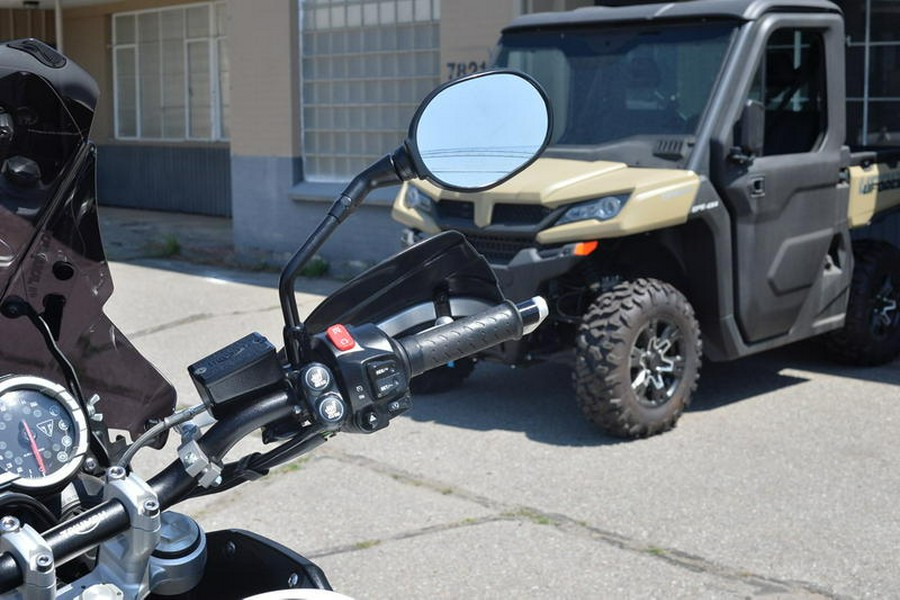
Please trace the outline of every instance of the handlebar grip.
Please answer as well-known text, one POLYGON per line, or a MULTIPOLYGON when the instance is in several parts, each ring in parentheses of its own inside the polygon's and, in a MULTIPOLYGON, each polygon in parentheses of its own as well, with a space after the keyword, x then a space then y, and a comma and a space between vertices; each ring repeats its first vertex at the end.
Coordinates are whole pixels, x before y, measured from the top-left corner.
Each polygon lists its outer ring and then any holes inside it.
POLYGON ((478 353, 502 342, 520 338, 525 333, 530 333, 547 315, 547 306, 542 298, 536 297, 517 305, 509 301, 477 314, 397 340, 407 356, 410 369, 410 376, 415 376, 442 365, 478 353))

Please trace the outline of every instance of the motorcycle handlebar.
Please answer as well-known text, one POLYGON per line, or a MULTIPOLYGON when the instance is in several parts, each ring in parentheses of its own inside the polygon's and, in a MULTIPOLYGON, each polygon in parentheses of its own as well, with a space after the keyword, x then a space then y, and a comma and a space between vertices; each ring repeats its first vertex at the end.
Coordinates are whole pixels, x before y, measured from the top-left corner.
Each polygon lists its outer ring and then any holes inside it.
MULTIPOLYGON (((518 304, 507 301, 483 312, 396 341, 408 361, 411 377, 445 364, 480 352, 505 341, 518 338, 533 331, 548 314, 546 302, 539 296, 518 304)), ((41 534, 52 552, 55 564, 60 565, 128 529, 130 520, 126 507, 118 500, 111 499, 41 534)), ((286 392, 279 392, 256 401, 244 409, 220 420, 197 441, 208 456, 222 456, 238 441, 253 431, 292 414, 295 403, 286 392)), ((176 460, 148 482, 156 494, 163 510, 185 498, 197 484, 195 478, 188 475, 180 461, 176 460)), ((23 573, 11 554, 0 554, 0 595, 13 590, 23 583, 23 573)))
MULTIPOLYGON (((46 531, 41 534, 53 555, 55 564, 60 565, 113 537, 127 530, 130 524, 130 518, 124 504, 113 498, 46 531)), ((210 456, 222 456, 236 443, 245 436, 271 422, 292 414, 293 403, 289 395, 282 391, 255 402, 245 410, 229 415, 215 424, 198 442, 205 453, 210 456)), ((176 460, 148 482, 150 486, 157 495, 161 508, 166 509, 184 498, 196 485, 196 479, 187 474, 180 460, 176 460)), ((23 583, 23 573, 11 554, 5 553, 0 556, 0 595, 12 591, 23 583)))
POLYGON ((507 301, 483 312, 403 338, 396 340, 407 356, 411 376, 416 376, 440 366, 483 351, 502 342, 517 339, 534 330, 548 314, 547 303, 538 296, 517 305, 507 301))

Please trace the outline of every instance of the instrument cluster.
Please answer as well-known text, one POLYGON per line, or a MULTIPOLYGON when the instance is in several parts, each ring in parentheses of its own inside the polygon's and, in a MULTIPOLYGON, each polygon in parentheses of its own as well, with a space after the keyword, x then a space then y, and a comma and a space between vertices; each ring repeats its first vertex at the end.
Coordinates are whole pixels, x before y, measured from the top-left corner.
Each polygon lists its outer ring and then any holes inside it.
POLYGON ((0 379, 0 472, 0 489, 11 489, 28 492, 49 491, 68 481, 80 468, 88 448, 88 427, 84 410, 70 393, 62 386, 39 377, 16 375, 0 379))

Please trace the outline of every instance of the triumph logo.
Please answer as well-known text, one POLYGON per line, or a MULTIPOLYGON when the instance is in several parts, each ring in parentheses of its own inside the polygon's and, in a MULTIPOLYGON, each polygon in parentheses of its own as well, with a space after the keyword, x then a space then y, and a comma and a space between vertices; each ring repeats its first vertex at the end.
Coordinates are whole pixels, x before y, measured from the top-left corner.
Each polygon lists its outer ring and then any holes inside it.
POLYGON ((82 535, 88 534, 95 530, 105 519, 105 513, 92 515, 83 522, 64 529, 60 532, 60 536, 64 537, 82 535))

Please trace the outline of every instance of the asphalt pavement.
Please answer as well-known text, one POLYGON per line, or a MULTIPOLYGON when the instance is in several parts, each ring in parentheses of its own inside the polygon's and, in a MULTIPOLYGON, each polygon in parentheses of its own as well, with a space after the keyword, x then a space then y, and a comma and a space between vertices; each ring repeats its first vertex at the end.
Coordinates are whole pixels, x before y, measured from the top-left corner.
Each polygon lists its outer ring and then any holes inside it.
MULTIPOLYGON (((574 404, 567 368, 555 364, 517 370, 481 363, 467 384, 454 392, 416 397, 411 411, 374 436, 339 435, 312 454, 230 492, 190 502, 181 507, 209 530, 231 526, 253 530, 294 548, 324 568, 336 590, 360 599, 435 598, 900 598, 898 489, 900 473, 896 467, 896 429, 900 421, 900 362, 870 370, 832 366, 808 343, 730 363, 705 365, 696 399, 672 432, 644 440, 622 441, 605 436, 583 420, 574 404)), ((116 291, 106 312, 175 385, 184 406, 197 400, 185 366, 250 332, 258 331, 277 344, 282 331, 275 274, 186 262, 175 255, 126 254, 140 236, 111 231, 118 223, 108 214, 103 225, 107 241, 121 235, 130 240, 111 252, 116 291)), ((325 279, 303 279, 298 286, 301 312, 307 312, 339 283, 325 279)), ((165 451, 140 453, 137 470, 148 477, 175 456, 171 445, 165 451)), ((129 211, 119 217, 140 229, 141 215, 129 211)), ((208 243, 229 239, 226 221, 208 243)))

